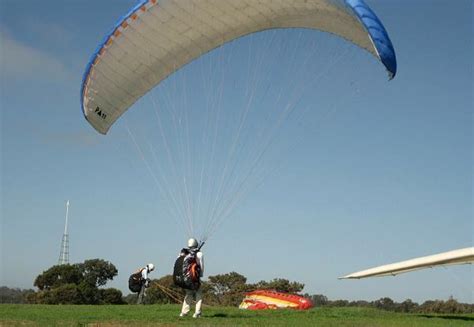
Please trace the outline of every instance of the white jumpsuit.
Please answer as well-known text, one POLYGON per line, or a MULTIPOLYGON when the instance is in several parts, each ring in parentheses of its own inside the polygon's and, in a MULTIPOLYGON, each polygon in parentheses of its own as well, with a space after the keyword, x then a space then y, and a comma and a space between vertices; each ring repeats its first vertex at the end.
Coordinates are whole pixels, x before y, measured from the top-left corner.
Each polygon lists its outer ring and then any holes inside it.
MULTIPOLYGON (((194 317, 198 317, 201 313, 202 299, 202 293, 200 288, 196 290, 190 290, 186 289, 186 294, 183 303, 181 312, 181 316, 188 314, 191 308, 192 301, 195 300, 196 302, 194 317)), ((203 277, 204 269, 204 258, 202 252, 198 252, 196 255, 196 259, 197 263, 200 267, 200 277, 203 277)))

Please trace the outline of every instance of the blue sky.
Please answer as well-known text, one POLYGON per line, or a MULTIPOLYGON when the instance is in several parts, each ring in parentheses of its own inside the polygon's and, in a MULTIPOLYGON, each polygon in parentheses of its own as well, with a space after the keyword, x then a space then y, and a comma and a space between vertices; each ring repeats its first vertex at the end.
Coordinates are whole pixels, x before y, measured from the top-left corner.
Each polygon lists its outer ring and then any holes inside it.
MULTIPOLYGON (((311 74, 318 74, 338 53, 344 55, 314 86, 299 97, 295 110, 302 113, 304 124, 289 122, 281 131, 263 167, 273 169, 272 161, 283 164, 258 187, 249 191, 246 198, 213 236, 205 248, 208 275, 236 271, 255 281, 280 277, 305 283, 305 292, 327 295, 331 299, 376 299, 386 295, 397 300, 447 299, 451 294, 460 301, 473 302, 473 272, 470 266, 458 266, 420 271, 396 277, 355 281, 339 281, 336 277, 373 266, 473 245, 472 168, 473 10, 471 1, 401 1, 367 1, 385 24, 397 52, 399 70, 396 78, 389 83, 381 65, 368 54, 337 39, 318 33, 283 31, 271 34, 278 42, 297 44, 303 53, 321 52, 313 62, 300 77, 291 72, 292 62, 284 59, 280 65, 289 74, 286 80, 272 70, 243 63, 246 68, 258 68, 272 84, 294 90, 312 81, 311 74)), ((166 211, 167 203, 157 190, 144 164, 126 137, 128 125, 136 136, 149 127, 142 113, 152 110, 149 97, 138 103, 105 137, 96 133, 83 118, 79 101, 79 93, 83 72, 91 54, 116 20, 132 6, 135 1, 22 1, 4 0, 0 2, 1 118, 1 285, 31 287, 35 276, 57 262, 64 221, 65 201, 70 199, 70 255, 73 262, 99 257, 114 262, 120 274, 110 285, 125 290, 128 274, 141 265, 151 261, 157 265, 156 277, 169 273, 176 253, 186 240, 186 233, 166 211)), ((156 99, 180 97, 173 85, 184 81, 191 90, 186 96, 200 103, 195 77, 202 67, 232 52, 235 59, 251 50, 266 56, 270 50, 256 47, 263 36, 254 36, 237 42, 193 65, 187 67, 156 91, 156 99)), ((226 68, 226 82, 241 83, 240 66, 236 63, 226 68)), ((273 102, 268 100, 261 105, 270 111, 273 102)), ((229 97, 229 108, 239 101, 229 97)), ((228 93, 233 87, 224 84, 228 93)))

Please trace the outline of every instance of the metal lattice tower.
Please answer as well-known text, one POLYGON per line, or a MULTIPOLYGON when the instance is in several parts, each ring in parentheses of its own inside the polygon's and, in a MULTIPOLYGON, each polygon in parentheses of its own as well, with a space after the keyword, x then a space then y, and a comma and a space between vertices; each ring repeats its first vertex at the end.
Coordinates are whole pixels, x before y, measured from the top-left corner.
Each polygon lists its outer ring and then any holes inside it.
POLYGON ((68 219, 69 203, 69 199, 66 204, 66 215, 64 233, 62 238, 61 247, 58 263, 58 265, 69 264, 69 237, 67 229, 68 225, 68 219))

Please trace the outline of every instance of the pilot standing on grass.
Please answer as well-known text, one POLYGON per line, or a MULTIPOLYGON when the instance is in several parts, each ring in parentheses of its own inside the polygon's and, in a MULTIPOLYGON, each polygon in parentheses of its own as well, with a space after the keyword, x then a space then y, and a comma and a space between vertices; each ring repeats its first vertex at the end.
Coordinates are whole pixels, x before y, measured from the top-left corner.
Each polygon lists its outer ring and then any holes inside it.
POLYGON ((185 255, 190 254, 195 257, 196 268, 191 270, 196 271, 197 275, 193 284, 195 286, 190 289, 187 288, 185 289, 186 293, 183 303, 181 312, 179 317, 184 317, 189 313, 193 300, 196 300, 195 313, 193 314, 193 318, 198 318, 201 316, 202 296, 202 292, 200 286, 200 280, 203 276, 204 270, 204 261, 203 254, 198 246, 197 240, 193 238, 188 240, 188 247, 181 251, 180 255, 185 255))

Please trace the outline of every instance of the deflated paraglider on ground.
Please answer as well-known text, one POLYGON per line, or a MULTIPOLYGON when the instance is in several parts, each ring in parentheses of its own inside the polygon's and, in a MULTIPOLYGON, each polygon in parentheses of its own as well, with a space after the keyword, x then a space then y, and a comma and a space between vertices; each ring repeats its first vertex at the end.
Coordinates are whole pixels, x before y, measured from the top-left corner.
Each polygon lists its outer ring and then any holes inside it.
POLYGON ((309 309, 313 307, 313 303, 308 299, 304 297, 297 295, 273 291, 263 290, 256 290, 251 292, 247 293, 241 304, 239 306, 240 309, 256 310, 275 309, 282 309, 289 308, 293 309, 304 310, 309 309))

